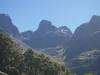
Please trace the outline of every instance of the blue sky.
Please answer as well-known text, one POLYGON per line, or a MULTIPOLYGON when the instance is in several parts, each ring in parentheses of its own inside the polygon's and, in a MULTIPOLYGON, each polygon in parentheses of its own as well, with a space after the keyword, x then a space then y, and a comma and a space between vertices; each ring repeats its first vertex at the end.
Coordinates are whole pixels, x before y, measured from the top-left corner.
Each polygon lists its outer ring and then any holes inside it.
POLYGON ((0 0, 0 13, 2 13, 9 14, 14 24, 18 27, 21 32, 28 30, 36 30, 38 26, 40 21, 44 19, 47 20, 51 21, 54 24, 52 25, 59 26, 67 26, 73 31, 81 24, 85 22, 88 22, 92 16, 93 15, 100 15, 100 0, 0 0))

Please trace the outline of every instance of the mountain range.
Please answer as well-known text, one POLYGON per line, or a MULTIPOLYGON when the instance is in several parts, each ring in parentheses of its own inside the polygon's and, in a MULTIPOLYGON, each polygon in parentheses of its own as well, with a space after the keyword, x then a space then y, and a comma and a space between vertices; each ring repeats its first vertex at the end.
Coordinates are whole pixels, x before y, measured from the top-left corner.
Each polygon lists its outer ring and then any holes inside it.
POLYGON ((64 26, 57 28, 56 26, 52 25, 52 23, 51 22, 46 20, 42 20, 39 25, 39 26, 37 30, 33 32, 32 31, 28 31, 21 33, 21 38, 23 41, 24 42, 31 46, 33 48, 47 48, 51 47, 62 46, 66 43, 67 43, 70 38, 72 34, 72 32, 65 26, 64 26))
POLYGON ((19 32, 18 28, 13 24, 11 19, 10 16, 9 16, 6 14, 0 14, 0 30, 1 32, 5 32, 9 34, 11 36, 15 38, 17 38, 18 42, 19 42, 25 46, 36 49, 40 51, 44 52, 54 57, 58 57, 59 55, 59 58, 63 58, 62 57, 64 53, 63 47, 66 46, 66 43, 67 45, 70 38, 72 35, 72 33, 69 28, 65 26, 57 27, 53 25, 50 21, 46 20, 42 20, 39 25, 38 29, 33 32, 34 31, 30 30, 23 32, 19 32), (62 53, 58 52, 62 50, 62 53), (49 49, 50 47, 51 51, 49 49))
POLYGON ((9 16, 5 14, 0 14, 0 32, 5 32, 11 36, 11 37, 15 38, 20 41, 26 45, 30 48, 36 49, 37 50, 41 52, 43 52, 53 57, 58 58, 63 61, 66 65, 66 66, 70 67, 70 69, 78 75, 82 75, 89 72, 94 74, 95 75, 100 75, 100 66, 97 64, 99 64, 100 48, 100 16, 95 15, 93 16, 92 17, 89 22, 83 24, 78 27, 77 28, 73 34, 69 28, 65 26, 57 27, 52 24, 53 23, 47 20, 42 20, 39 24, 39 26, 37 30, 33 31, 29 30, 24 32, 19 32, 17 27, 13 24, 9 16))

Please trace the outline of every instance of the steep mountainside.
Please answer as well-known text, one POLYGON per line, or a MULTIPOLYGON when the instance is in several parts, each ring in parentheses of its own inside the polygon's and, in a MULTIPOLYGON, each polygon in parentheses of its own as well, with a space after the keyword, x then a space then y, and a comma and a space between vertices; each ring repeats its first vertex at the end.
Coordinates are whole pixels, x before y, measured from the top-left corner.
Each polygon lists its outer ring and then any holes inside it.
POLYGON ((65 56, 66 54, 66 58, 65 62, 67 62, 71 69, 79 75, 81 75, 86 72, 91 72, 96 73, 93 75, 98 75, 100 74, 99 70, 100 72, 100 66, 98 65, 100 61, 99 62, 100 58, 99 60, 100 56, 100 16, 96 16, 94 15, 91 20, 87 23, 83 24, 77 28, 70 41, 69 46, 66 51, 65 56))
POLYGON ((11 36, 18 39, 15 40, 19 43, 21 43, 22 46, 30 48, 39 48, 38 50, 42 51, 52 56, 53 55, 54 57, 57 56, 58 58, 59 54, 62 58, 64 52, 64 50, 63 53, 59 53, 59 51, 58 53, 59 49, 55 47, 61 47, 63 49, 63 46, 66 46, 64 45, 69 43, 68 42, 71 36, 72 36, 72 32, 65 26, 64 26, 57 28, 56 26, 52 25, 52 23, 50 21, 44 20, 41 21, 38 28, 35 32, 31 31, 30 30, 25 32, 19 33, 19 32, 16 26, 14 26, 10 18, 7 14, 0 14, 0 32, 5 32, 9 34, 11 36), (48 51, 51 49, 52 49, 52 51, 48 51), (52 54, 54 53, 57 55, 54 55, 52 54))
POLYGON ((42 20, 39 25, 39 27, 34 33, 30 32, 24 32, 24 33, 23 35, 23 32, 21 37, 23 37, 22 40, 33 48, 47 48, 59 46, 63 46, 64 44, 68 42, 72 34, 70 30, 65 26, 61 27, 58 28, 53 25, 52 24, 51 22, 46 20, 42 20), (32 34, 30 36, 26 34, 32 34), (25 35, 26 36, 22 36, 24 35, 25 35), (23 39, 24 38, 26 39, 23 39))
POLYGON ((85 73, 90 72, 94 74, 95 75, 100 75, 100 64, 99 66, 100 60, 100 50, 88 50, 90 51, 83 52, 78 56, 73 59, 71 59, 68 63, 69 67, 71 68, 73 72, 77 73, 79 75, 83 75, 85 73))
POLYGON ((53 59, 52 59, 46 55, 41 53, 37 53, 32 50, 33 49, 27 49, 25 52, 24 50, 21 46, 20 48, 20 45, 15 42, 15 40, 12 40, 8 35, 4 33, 0 33, 0 75, 8 75, 6 74, 11 75, 71 75, 71 73, 68 68, 65 68, 64 64, 61 63, 53 59))
POLYGON ((100 75, 100 68, 99 64, 100 56, 100 16, 98 16, 94 15, 89 22, 83 24, 78 27, 73 35, 72 36, 72 32, 65 26, 57 27, 53 25, 50 21, 44 20, 41 21, 37 30, 33 32, 34 31, 29 31, 31 30, 25 32, 19 33, 18 29, 14 25, 11 20, 9 16, 5 14, 0 14, 0 74, 7 75, 7 74, 10 75, 70 75, 70 73, 69 69, 66 69, 62 63, 61 63, 64 59, 65 57, 65 62, 67 66, 69 66, 72 70, 74 72, 78 74, 79 75, 84 75, 84 73, 88 73, 86 75, 94 73, 94 75, 100 75), (44 54, 41 53, 45 53, 49 55, 48 56, 44 54), (56 58, 57 60, 54 60, 52 57, 56 58), (28 48, 35 48, 33 49, 26 49, 28 48), (60 62, 56 61, 59 60, 62 61, 60 62), (6 32, 6 34, 4 33, 2 32, 6 32), (6 35, 8 34, 9 36, 6 35), (66 52, 65 50, 66 47, 66 52))
POLYGON ((69 46, 66 51, 67 58, 66 59, 66 60, 74 57, 75 56, 76 56, 82 52, 83 52, 94 49, 100 49, 100 38, 99 40, 100 36, 100 16, 96 16, 94 15, 91 20, 87 23, 83 24, 77 28, 70 41, 69 46))

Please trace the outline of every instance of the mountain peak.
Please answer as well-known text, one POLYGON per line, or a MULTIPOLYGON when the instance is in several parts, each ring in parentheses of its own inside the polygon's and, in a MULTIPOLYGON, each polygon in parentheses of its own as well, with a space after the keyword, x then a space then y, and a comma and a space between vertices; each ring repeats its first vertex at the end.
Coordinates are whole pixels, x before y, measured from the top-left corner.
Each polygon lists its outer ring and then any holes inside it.
POLYGON ((90 23, 100 23, 100 16, 94 15, 93 15, 90 21, 90 23))
POLYGON ((37 31, 41 32, 39 31, 43 32, 54 31, 55 31, 58 29, 53 25, 52 24, 50 21, 46 20, 42 20, 39 25, 39 27, 37 31))
POLYGON ((39 25, 41 26, 42 25, 51 25, 52 23, 50 21, 46 20, 42 20, 39 25))
POLYGON ((6 14, 0 13, 0 17, 3 16, 3 17, 6 16, 7 18, 8 14, 6 14))
POLYGON ((7 14, 0 14, 0 30, 1 32, 5 32, 12 35, 13 37, 14 35, 14 37, 19 35, 19 32, 16 26, 13 24, 11 19, 9 15, 7 14))
POLYGON ((93 15, 92 18, 100 18, 100 16, 96 15, 93 15))
POLYGON ((69 28, 66 26, 60 26, 59 29, 61 29, 69 31, 69 28))
POLYGON ((68 27, 66 26, 62 26, 58 28, 60 32, 65 33, 66 33, 69 34, 67 33, 71 34, 72 34, 72 33, 68 27))
POLYGON ((12 24, 11 20, 8 14, 0 14, 0 24, 5 25, 12 24))

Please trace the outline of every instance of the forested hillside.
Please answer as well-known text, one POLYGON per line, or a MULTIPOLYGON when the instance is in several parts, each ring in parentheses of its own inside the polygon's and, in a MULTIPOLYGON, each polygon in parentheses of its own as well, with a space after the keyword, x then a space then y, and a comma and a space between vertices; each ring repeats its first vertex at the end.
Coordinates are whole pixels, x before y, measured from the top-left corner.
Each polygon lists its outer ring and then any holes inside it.
POLYGON ((35 52, 31 49, 27 49, 25 52, 24 50, 21 46, 20 48, 20 44, 17 44, 14 39, 13 39, 5 33, 1 32, 0 33, 0 75, 71 75, 71 73, 69 69, 64 66, 64 64, 62 64, 62 63, 55 60, 44 54, 35 52))

